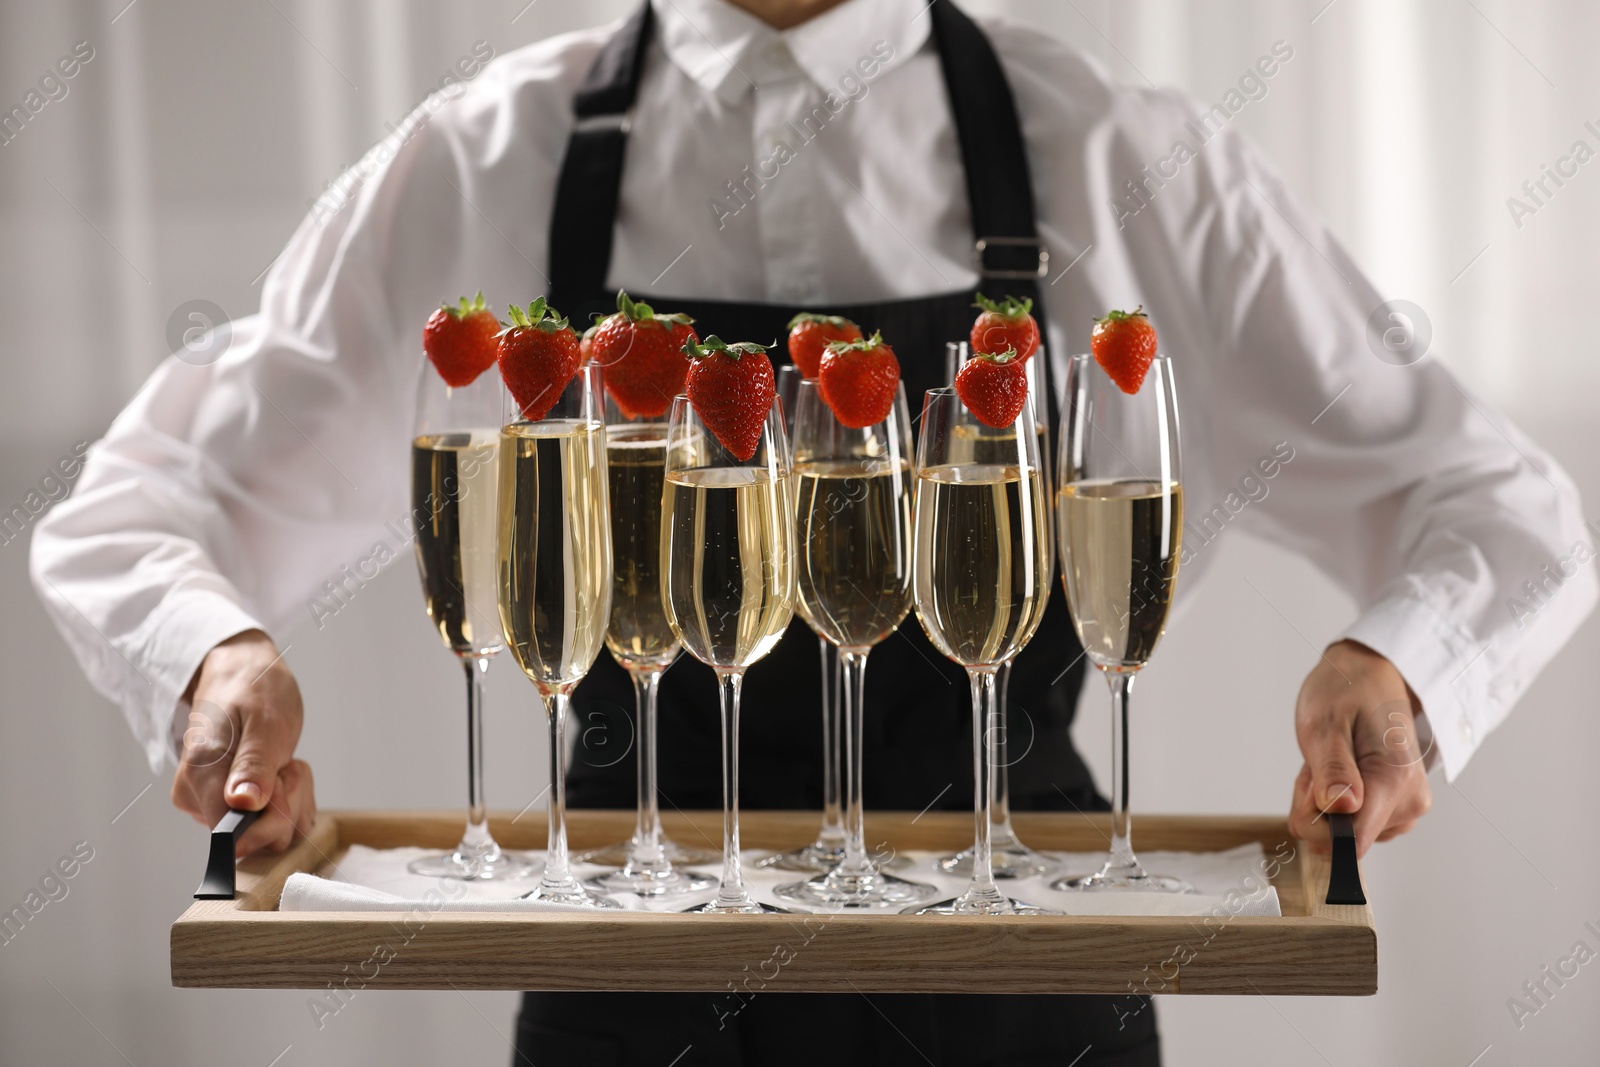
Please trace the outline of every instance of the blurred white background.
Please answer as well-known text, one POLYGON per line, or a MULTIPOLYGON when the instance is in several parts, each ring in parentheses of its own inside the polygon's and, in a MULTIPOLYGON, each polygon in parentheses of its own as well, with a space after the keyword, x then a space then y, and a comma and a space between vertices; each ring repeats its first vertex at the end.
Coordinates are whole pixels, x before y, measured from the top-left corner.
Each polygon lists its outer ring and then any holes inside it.
MULTIPOLYGON (((0 0, 0 111, 8 111, 80 40, 95 56, 0 154, 0 510, 10 510, 79 439, 93 439, 167 352, 167 318, 186 300, 209 299, 236 316, 255 309, 259 277, 323 187, 399 121, 478 40, 497 51, 623 15, 632 0, 234 0, 0 0)), ((1175 85, 1215 102, 1276 39, 1291 43, 1296 56, 1238 119, 1389 295, 1420 303, 1434 324, 1434 353, 1551 449, 1598 506, 1595 337, 1600 334, 1600 161, 1588 162, 1518 227, 1505 202, 1580 139, 1600 150, 1600 82, 1593 56, 1600 6, 1578 0, 1261 0, 968 0, 968 9, 1025 20, 1097 56, 1122 80, 1175 85)), ((201 830, 171 808, 116 711, 88 688, 27 587, 25 537, 0 546, 0 910, 9 910, 75 842, 88 841, 95 858, 0 954, 0 1064, 508 1063, 514 994, 362 993, 319 1033, 302 993, 170 989, 166 931, 193 891, 204 846, 201 830)), ((1519 1030, 1506 1001, 1581 939, 1600 949, 1584 921, 1600 919, 1599 774, 1600 623, 1591 620, 1454 785, 1435 779, 1436 809, 1409 838, 1378 848, 1365 865, 1380 932, 1380 994, 1370 999, 1163 998, 1158 1008, 1170 1065, 1593 1064, 1600 1046, 1600 970, 1587 967, 1519 1030)), ((1291 726, 1292 698, 1321 645, 1352 617, 1354 607, 1306 564, 1234 531, 1143 682, 1133 750, 1137 809, 1282 814, 1299 761, 1291 726)), ((322 629, 278 634, 307 697, 306 755, 324 807, 456 807, 462 798, 458 674, 424 620, 412 567, 402 559, 322 629)), ((504 663, 491 675, 489 795, 495 807, 519 809, 542 789, 541 723, 529 687, 504 663)), ((1108 732, 1098 684, 1080 716, 1079 740, 1104 781, 1108 732)))

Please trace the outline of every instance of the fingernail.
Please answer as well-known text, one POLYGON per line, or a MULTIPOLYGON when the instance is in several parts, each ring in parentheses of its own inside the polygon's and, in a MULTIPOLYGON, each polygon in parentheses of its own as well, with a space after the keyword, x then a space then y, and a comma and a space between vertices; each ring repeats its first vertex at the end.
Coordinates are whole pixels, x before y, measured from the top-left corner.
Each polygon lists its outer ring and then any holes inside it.
POLYGON ((1331 805, 1344 796, 1349 795, 1352 791, 1352 787, 1343 783, 1333 783, 1327 787, 1321 802, 1324 807, 1331 805))
POLYGON ((230 793, 235 800, 248 801, 265 800, 265 794, 255 783, 247 781, 233 783, 230 787, 230 793))

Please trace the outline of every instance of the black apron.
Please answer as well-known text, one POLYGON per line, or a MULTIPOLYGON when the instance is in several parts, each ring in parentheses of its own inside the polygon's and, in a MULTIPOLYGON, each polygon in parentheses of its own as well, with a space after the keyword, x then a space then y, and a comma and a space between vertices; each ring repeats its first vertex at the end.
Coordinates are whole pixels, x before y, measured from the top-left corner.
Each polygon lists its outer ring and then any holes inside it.
MULTIPOLYGON (((819 1047, 862 1057, 831 1062, 1032 1065, 1077 1063, 1142 1067, 1160 1063, 1152 1009, 1133 997, 762 994, 734 1017, 721 1018, 718 993, 629 994, 528 993, 518 1022, 518 1061, 546 1066, 667 1063, 692 1045, 683 1065, 817 1063, 819 1047)), ((930 12, 965 170, 982 292, 1035 298, 1041 258, 1025 149, 1012 95, 997 57, 982 31, 949 0, 934 0, 930 12)), ((971 810, 971 711, 966 673, 932 647, 913 615, 872 653, 866 678, 865 803, 869 808, 971 810)), ((615 293, 606 290, 628 127, 654 19, 647 2, 602 49, 574 101, 576 120, 557 185, 550 240, 550 303, 577 324, 614 309, 615 293)), ((1021 810, 1108 810, 1070 739, 1070 728, 1085 667, 1061 588, 1057 583, 1038 633, 1013 664, 1009 691, 1011 807, 1021 810)), ((745 808, 820 810, 822 803, 821 691, 817 639, 797 617, 777 647, 745 675, 741 723, 741 803, 745 808)), ((799 307, 632 293, 661 310, 689 312, 699 332, 732 340, 783 341, 790 318, 801 309, 843 315, 894 345, 910 406, 919 413, 924 391, 945 385, 945 342, 966 339, 976 312, 972 290, 882 303, 799 307)), ((637 800, 631 747, 634 692, 626 672, 603 654, 574 694, 568 802, 572 807, 632 808, 637 800)), ((718 698, 712 670, 683 655, 662 679, 659 696, 660 795, 665 808, 721 810, 718 698)))

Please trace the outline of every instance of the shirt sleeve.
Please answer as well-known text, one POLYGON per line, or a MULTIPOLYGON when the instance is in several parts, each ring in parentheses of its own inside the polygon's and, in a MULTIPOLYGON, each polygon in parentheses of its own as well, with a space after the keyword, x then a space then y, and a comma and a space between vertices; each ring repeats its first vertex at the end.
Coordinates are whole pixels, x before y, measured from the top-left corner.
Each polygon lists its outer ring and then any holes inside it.
POLYGON ((1189 373, 1181 382, 1205 407, 1198 442, 1208 452, 1219 499, 1252 466, 1265 442, 1285 441, 1294 456, 1271 486, 1271 499, 1239 513, 1245 525, 1306 555, 1357 599, 1359 616, 1343 633, 1391 660, 1422 703, 1439 760, 1452 780, 1590 611, 1597 597, 1592 544, 1574 483, 1552 458, 1491 405, 1462 384, 1429 347, 1425 315, 1389 305, 1330 234, 1231 127, 1205 141, 1201 109, 1162 93, 1174 138, 1195 142, 1195 157, 1173 165, 1179 176, 1149 200, 1175 262, 1190 274, 1212 355, 1203 375, 1189 373))
POLYGON ((95 687, 120 705, 154 769, 170 759, 173 710, 208 649, 230 636, 255 627, 281 637, 315 596, 319 579, 341 580, 341 564, 356 565, 381 531, 385 513, 397 513, 395 452, 410 424, 395 380, 401 355, 374 250, 385 224, 377 215, 385 189, 402 181, 389 175, 341 216, 303 225, 266 281, 262 313, 232 322, 226 352, 214 363, 194 366, 174 356, 163 363, 89 453, 76 491, 40 523, 33 538, 32 571, 38 593, 95 687))
POLYGON ((421 355, 420 326, 439 301, 485 288, 500 307, 545 291, 542 269, 549 199, 570 119, 571 92, 602 36, 592 33, 551 39, 489 68, 463 91, 433 95, 351 170, 326 189, 265 278, 259 314, 234 321, 224 355, 201 366, 175 355, 161 365, 89 453, 75 492, 37 524, 30 565, 36 590, 96 689, 120 705, 154 769, 172 760, 175 708, 208 649, 247 628, 265 629, 284 647, 291 627, 324 628, 386 563, 411 555, 405 464, 421 355))

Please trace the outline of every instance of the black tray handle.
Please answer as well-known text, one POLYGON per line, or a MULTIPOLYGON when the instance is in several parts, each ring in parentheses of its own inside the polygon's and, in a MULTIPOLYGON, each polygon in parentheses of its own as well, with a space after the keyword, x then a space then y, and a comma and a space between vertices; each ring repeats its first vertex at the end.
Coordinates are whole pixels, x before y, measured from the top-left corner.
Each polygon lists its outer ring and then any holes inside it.
POLYGON ((260 816, 262 812, 230 809, 211 831, 209 856, 203 880, 193 897, 198 900, 230 900, 235 898, 235 846, 237 841, 260 816))
POLYGON ((1329 905, 1366 905, 1367 901, 1360 878, 1353 821, 1351 814, 1328 814, 1331 839, 1331 856, 1328 891, 1324 902, 1329 905))

